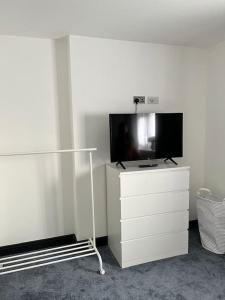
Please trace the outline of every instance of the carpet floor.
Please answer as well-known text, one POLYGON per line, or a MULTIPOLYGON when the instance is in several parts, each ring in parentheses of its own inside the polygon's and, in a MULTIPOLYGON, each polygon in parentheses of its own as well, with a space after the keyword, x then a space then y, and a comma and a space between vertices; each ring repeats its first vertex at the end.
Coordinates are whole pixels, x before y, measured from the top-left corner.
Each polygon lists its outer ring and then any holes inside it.
POLYGON ((103 277, 97 272, 98 266, 97 257, 93 256, 82 259, 72 261, 6 275, 0 277, 0 300, 41 300, 104 299, 158 299, 162 300, 169 299, 187 300, 191 299, 198 300, 208 300, 225 299, 225 255, 216 255, 205 250, 201 246, 197 229, 190 229, 190 239, 189 254, 144 264, 121 270, 116 261, 113 257, 108 247, 104 246, 99 248, 102 256, 106 273, 103 277))

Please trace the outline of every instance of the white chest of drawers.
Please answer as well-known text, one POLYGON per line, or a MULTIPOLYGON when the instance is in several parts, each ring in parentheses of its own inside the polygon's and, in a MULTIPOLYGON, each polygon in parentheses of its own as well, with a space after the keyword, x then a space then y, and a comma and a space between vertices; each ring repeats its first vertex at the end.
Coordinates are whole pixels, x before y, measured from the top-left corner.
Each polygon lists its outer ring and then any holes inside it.
POLYGON ((155 168, 141 170, 138 168, 127 168, 125 171, 110 164, 107 167, 107 211, 108 233, 108 240, 110 249, 122 268, 151 261, 188 253, 189 192, 189 179, 190 167, 174 167, 170 165, 164 164, 155 168))

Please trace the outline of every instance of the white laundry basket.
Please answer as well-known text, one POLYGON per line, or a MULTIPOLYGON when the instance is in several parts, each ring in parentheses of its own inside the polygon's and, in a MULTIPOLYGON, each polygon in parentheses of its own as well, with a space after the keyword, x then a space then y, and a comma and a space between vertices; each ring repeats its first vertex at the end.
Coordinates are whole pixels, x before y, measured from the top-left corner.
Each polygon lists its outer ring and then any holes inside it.
POLYGON ((215 253, 220 254, 225 254, 225 200, 219 198, 212 194, 210 190, 205 188, 201 188, 197 193, 197 207, 198 221, 201 240, 202 246, 206 249, 215 253))

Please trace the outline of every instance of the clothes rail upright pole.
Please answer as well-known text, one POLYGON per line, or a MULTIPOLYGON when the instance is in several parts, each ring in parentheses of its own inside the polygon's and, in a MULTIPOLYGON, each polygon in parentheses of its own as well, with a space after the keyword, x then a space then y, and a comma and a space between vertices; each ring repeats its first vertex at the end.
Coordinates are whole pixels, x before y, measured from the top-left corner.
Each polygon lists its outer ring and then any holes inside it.
POLYGON ((99 260, 100 267, 99 272, 100 270, 100 274, 104 275, 105 274, 105 270, 103 269, 103 265, 101 256, 98 251, 96 247, 96 241, 95 224, 95 215, 94 198, 94 194, 93 177, 93 170, 92 157, 92 153, 90 150, 89 155, 90 173, 90 178, 91 190, 91 194, 92 218, 92 233, 93 239, 91 240, 90 238, 89 240, 93 247, 94 248, 99 260))
POLYGON ((101 275, 105 274, 105 270, 103 269, 103 265, 101 256, 96 246, 95 219, 94 195, 93 172, 93 167, 92 152, 98 150, 95 148, 85 148, 83 149, 71 149, 55 150, 31 152, 0 153, 0 159, 4 157, 21 156, 28 156, 39 155, 54 154, 73 153, 84 152, 89 153, 89 168, 90 176, 91 198, 92 224, 92 237, 87 240, 81 242, 40 250, 19 254, 0 258, 0 275, 2 275, 35 268, 52 264, 76 259, 93 255, 97 255, 99 262, 99 270, 101 275))

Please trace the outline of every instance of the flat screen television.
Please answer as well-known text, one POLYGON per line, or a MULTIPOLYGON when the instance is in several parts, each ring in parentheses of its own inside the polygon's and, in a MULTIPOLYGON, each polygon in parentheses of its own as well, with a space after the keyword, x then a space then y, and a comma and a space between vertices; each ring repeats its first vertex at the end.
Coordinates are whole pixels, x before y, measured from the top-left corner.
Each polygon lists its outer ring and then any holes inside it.
POLYGON ((116 162, 131 161, 153 159, 161 159, 163 158, 168 159, 182 157, 183 153, 183 113, 140 113, 136 114, 109 114, 110 134, 110 146, 111 162, 116 162))

